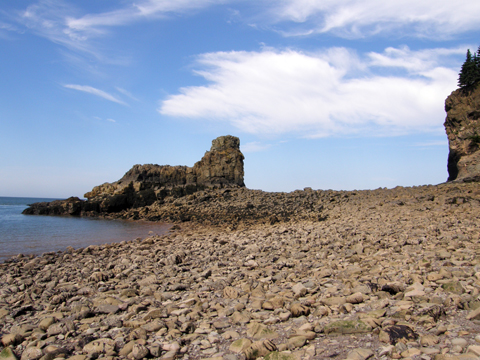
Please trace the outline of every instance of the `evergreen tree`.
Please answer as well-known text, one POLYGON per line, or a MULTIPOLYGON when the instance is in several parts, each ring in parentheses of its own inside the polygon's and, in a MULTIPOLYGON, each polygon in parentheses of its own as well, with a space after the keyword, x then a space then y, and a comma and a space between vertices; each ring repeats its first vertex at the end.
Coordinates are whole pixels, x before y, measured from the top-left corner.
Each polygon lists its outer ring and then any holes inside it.
POLYGON ((476 53, 472 54, 470 50, 468 50, 466 55, 466 59, 462 66, 460 71, 458 80, 458 84, 460 88, 470 88, 474 86, 480 79, 480 46, 476 53))

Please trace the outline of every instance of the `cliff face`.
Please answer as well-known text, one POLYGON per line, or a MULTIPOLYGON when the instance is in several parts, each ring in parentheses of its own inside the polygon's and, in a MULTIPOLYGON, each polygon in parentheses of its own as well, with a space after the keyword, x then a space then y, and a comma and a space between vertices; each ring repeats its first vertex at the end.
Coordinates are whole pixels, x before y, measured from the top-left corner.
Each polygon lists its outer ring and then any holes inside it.
POLYGON ((192 167, 183 166, 155 165, 150 164, 142 165, 135 165, 118 181, 111 183, 105 183, 95 187, 84 195, 87 201, 72 197, 67 200, 34 204, 23 212, 26 214, 46 214, 59 215, 63 214, 76 215, 119 212, 123 210, 151 205, 156 201, 161 201, 169 196, 180 197, 202 190, 213 188, 244 187, 243 155, 240 150, 240 140, 236 137, 228 135, 213 140, 211 149, 205 153, 204 157, 192 167))
POLYGON ((468 91, 459 89, 451 93, 445 102, 445 109, 447 116, 444 124, 448 138, 449 143, 448 170, 449 176, 447 181, 459 181, 463 182, 480 181, 480 87, 478 85, 476 89, 468 91))

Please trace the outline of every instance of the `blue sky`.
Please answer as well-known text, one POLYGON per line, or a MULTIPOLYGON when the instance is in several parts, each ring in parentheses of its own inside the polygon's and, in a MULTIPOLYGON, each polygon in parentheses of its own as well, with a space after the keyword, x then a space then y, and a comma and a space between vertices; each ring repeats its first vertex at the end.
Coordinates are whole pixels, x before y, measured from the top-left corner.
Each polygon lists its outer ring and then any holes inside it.
POLYGON ((149 163, 193 166, 211 146, 211 139, 228 134, 239 136, 245 159, 245 184, 250 188, 271 191, 290 191, 304 188, 345 190, 435 184, 446 181, 448 145, 444 129, 444 100, 457 86, 458 73, 468 47, 474 51, 480 43, 480 2, 473 0, 456 1, 436 0, 274 0, 121 0, 0 0, 0 196, 79 197, 96 185, 116 181, 135 164, 149 163))

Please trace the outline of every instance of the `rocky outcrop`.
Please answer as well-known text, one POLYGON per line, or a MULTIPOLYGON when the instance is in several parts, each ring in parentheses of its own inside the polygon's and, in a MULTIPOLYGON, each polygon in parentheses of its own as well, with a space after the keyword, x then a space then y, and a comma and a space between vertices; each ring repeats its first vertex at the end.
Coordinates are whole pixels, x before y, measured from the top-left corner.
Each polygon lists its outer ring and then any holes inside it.
POLYGON ((480 181, 480 109, 480 86, 472 90, 459 89, 451 93, 445 102, 445 108, 447 115, 444 125, 448 138, 449 144, 448 169, 448 181, 459 181, 463 182, 480 181))
POLYGON ((87 201, 74 197, 61 201, 34 204, 24 211, 24 214, 64 215, 86 215, 95 216, 99 214, 114 213, 129 209, 148 206, 158 201, 162 202, 167 197, 179 198, 196 192, 200 190, 209 190, 221 188, 235 188, 244 187, 244 174, 243 163, 244 157, 240 150, 240 140, 236 137, 228 135, 219 137, 213 140, 211 149, 205 153, 204 157, 192 167, 184 166, 155 165, 151 164, 133 166, 120 180, 112 183, 105 183, 95 187, 84 195, 87 201))

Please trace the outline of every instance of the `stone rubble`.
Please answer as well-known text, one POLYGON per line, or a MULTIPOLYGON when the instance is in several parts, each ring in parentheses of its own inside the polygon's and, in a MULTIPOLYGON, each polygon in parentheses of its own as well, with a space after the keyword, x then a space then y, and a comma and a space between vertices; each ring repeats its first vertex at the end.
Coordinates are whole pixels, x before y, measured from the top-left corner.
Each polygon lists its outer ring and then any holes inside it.
POLYGON ((211 359, 225 360, 258 359, 414 359, 431 360, 480 359, 480 248, 479 244, 480 186, 476 183, 417 187, 345 192, 303 190, 288 194, 272 194, 245 190, 218 190, 210 199, 190 198, 172 199, 172 210, 165 211, 161 218, 179 221, 185 215, 192 215, 187 222, 177 222, 168 234, 129 241, 29 256, 19 255, 0 264, 0 359, 43 360, 66 359, 211 359))

